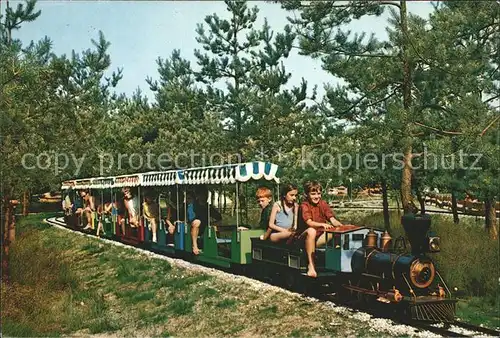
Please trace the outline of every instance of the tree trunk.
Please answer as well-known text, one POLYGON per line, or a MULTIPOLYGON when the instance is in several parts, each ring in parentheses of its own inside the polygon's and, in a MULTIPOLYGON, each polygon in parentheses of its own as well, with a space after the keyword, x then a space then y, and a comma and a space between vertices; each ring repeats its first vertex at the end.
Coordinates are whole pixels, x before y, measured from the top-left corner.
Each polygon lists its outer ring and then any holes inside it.
POLYGON ((401 192, 401 197, 402 207, 405 213, 416 213, 416 208, 412 200, 411 185, 412 171, 411 167, 412 149, 411 144, 406 148, 403 159, 404 163, 402 174, 401 189, 400 194, 401 192))
POLYGON ((232 202, 231 215, 232 217, 236 214, 237 210, 236 199, 237 199, 237 195, 238 194, 234 193, 232 195, 233 198, 232 202))
POLYGON ((388 199, 387 184, 385 179, 382 179, 382 183, 383 211, 385 229, 389 232, 391 231, 390 227, 389 208, 388 199))
POLYGON ((401 209, 399 199, 399 195, 400 194, 396 193, 396 199, 397 207, 397 211, 398 219, 401 219, 401 209))
POLYGON ((29 194, 28 190, 25 190, 23 194, 23 207, 22 214, 23 216, 27 216, 28 215, 29 201, 29 194))
MULTIPOLYGON (((242 150, 245 146, 242 138, 242 126, 243 122, 242 115, 242 110, 240 98, 241 94, 240 89, 240 78, 236 68, 233 73, 234 85, 234 101, 236 104, 236 112, 237 114, 235 123, 237 140, 236 140, 238 160, 242 163, 246 162, 245 161, 244 156, 242 150)), ((238 46, 238 35, 239 27, 237 23, 238 21, 235 13, 233 11, 233 21, 235 25, 233 33, 233 42, 232 51, 233 61, 237 61, 239 51, 238 46)))
MULTIPOLYGON (((12 36, 12 28, 8 28, 7 31, 7 45, 10 45, 11 44, 12 36)), ((9 0, 6 0, 6 8, 9 9, 10 9, 9 2, 9 0)))
POLYGON ((457 203, 456 192, 453 190, 452 189, 451 196, 451 204, 452 202, 451 208, 452 206, 453 221, 455 224, 459 224, 459 220, 457 203))
POLYGON ((2 231, 2 272, 1 276, 3 282, 8 283, 10 282, 9 273, 9 258, 10 240, 9 231, 11 226, 12 214, 12 206, 9 198, 5 198, 3 202, 2 209, 2 231))
POLYGON ((226 213, 227 208, 227 204, 226 191, 224 191, 223 194, 223 213, 226 213))
POLYGON ((417 192, 417 198, 419 202, 420 206, 420 212, 421 214, 425 214, 426 210, 425 203, 425 197, 421 194, 420 190, 417 189, 416 194, 417 192))
MULTIPOLYGON (((406 0, 402 0, 400 3, 400 18, 402 35, 401 48, 401 52, 403 67, 403 106, 409 120, 411 104, 411 89, 412 85, 410 64, 409 60, 408 43, 408 33, 407 10, 406 0)), ((404 213, 416 213, 416 208, 412 200, 411 188, 412 168, 411 164, 412 158, 412 145, 411 141, 410 130, 406 130, 406 138, 404 148, 403 169, 401 187, 401 196, 404 213)), ((410 125, 408 122, 408 129, 410 125)))
POLYGON ((18 206, 19 202, 18 200, 11 200, 9 203, 10 212, 9 229, 8 235, 9 237, 9 244, 11 244, 15 242, 15 235, 16 227, 15 229, 16 215, 16 207, 18 206))
POLYGON ((496 218, 496 210, 495 205, 496 203, 494 198, 486 198, 484 202, 485 210, 485 228, 489 233, 491 238, 495 240, 498 239, 497 221, 496 218))

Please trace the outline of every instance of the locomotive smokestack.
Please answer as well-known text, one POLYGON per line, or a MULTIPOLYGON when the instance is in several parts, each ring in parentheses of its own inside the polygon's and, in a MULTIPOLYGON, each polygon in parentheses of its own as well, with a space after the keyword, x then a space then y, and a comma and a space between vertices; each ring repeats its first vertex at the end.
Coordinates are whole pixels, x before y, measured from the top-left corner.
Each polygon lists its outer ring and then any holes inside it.
POLYGON ((411 246, 412 254, 416 255, 421 254, 428 251, 428 242, 427 233, 430 228, 431 222, 430 216, 426 214, 421 214, 417 215, 411 214, 407 214, 402 217, 401 221, 411 246))

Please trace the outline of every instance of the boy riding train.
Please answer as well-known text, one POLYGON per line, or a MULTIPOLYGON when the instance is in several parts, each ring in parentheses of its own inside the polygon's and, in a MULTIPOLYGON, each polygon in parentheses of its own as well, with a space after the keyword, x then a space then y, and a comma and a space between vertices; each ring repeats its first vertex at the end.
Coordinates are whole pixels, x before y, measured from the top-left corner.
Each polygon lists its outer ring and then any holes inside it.
POLYGON ((267 219, 267 233, 260 238, 264 240, 268 239, 274 242, 282 240, 291 239, 287 243, 304 240, 308 263, 308 268, 307 275, 311 277, 317 277, 314 261, 314 253, 317 247, 324 246, 327 242, 327 238, 325 230, 343 225, 338 221, 328 203, 321 198, 322 188, 319 182, 315 181, 309 181, 304 184, 304 191, 306 199, 299 206, 296 202, 298 191, 296 186, 292 184, 284 185, 280 194, 280 201, 273 204, 269 217, 266 210, 269 208, 272 197, 271 192, 268 188, 262 187, 258 189, 256 194, 257 200, 262 209, 260 224, 265 224, 267 219))

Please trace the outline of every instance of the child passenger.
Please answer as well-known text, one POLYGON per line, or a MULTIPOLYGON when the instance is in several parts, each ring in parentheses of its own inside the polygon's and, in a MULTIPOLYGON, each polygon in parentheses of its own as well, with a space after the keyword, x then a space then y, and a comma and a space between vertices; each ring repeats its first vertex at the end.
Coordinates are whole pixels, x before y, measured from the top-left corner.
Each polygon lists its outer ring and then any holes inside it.
POLYGON ((203 235, 205 227, 209 224, 209 217, 221 224, 222 220, 222 216, 212 205, 208 203, 209 192, 205 186, 201 186, 196 189, 196 196, 195 200, 189 202, 187 206, 187 218, 191 225, 192 251, 194 255, 198 255, 200 251, 197 240, 199 233, 203 235))
POLYGON ((106 234, 104 230, 103 223, 104 219, 106 216, 110 216, 112 214, 113 204, 113 203, 109 201, 99 205, 97 208, 98 224, 96 234, 99 238, 101 232, 101 230, 104 235, 106 234))
POLYGON ((269 224, 270 216, 272 208, 271 205, 272 197, 272 193, 270 189, 266 187, 259 187, 256 192, 256 196, 257 202, 261 208, 261 212, 259 224, 260 229, 266 230, 266 233, 259 238, 262 240, 267 240, 271 234, 272 229, 268 228, 269 224))
POLYGON ((297 227, 297 218, 299 205, 296 203, 298 191, 297 185, 292 184, 287 184, 282 186, 280 193, 280 201, 274 202, 271 212, 268 225, 271 230, 270 241, 277 242, 284 239, 288 239, 295 231, 297 227))
POLYGON ((152 242, 157 243, 157 223, 159 219, 159 206, 151 195, 146 195, 144 199, 143 206, 143 216, 147 219, 149 224, 149 228, 152 232, 152 242))
POLYGON ((300 237, 305 239, 305 246, 308 259, 308 270, 307 275, 311 277, 317 277, 313 257, 316 246, 321 246, 326 244, 326 235, 325 230, 333 227, 342 226, 342 223, 337 220, 327 202, 321 199, 322 188, 319 182, 315 181, 305 182, 304 189, 307 199, 301 205, 302 220, 305 224, 305 228, 300 237))
POLYGON ((80 190, 80 195, 83 201, 83 207, 85 208, 81 208, 77 209, 76 213, 78 214, 85 215, 87 223, 85 227, 84 226, 84 230, 88 230, 92 228, 92 214, 95 210, 95 200, 88 190, 82 190, 81 192, 80 190))
MULTIPOLYGON (((129 226, 135 228, 139 226, 139 197, 134 195, 129 187, 122 188, 122 190, 124 197, 123 201, 128 214, 129 226)), ((122 219, 122 229, 123 235, 125 232, 125 219, 122 219)))

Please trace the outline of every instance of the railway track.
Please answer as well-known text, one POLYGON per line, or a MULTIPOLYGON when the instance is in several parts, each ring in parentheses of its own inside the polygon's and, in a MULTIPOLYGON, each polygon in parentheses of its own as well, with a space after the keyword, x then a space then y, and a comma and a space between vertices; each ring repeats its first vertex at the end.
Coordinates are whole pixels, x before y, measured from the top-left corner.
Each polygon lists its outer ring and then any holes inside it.
MULTIPOLYGON (((391 320, 398 324, 410 326, 420 331, 426 331, 445 337, 466 337, 485 336, 500 337, 500 331, 471 324, 459 321, 445 324, 444 323, 432 324, 423 322, 404 320, 395 318, 379 313, 375 313, 370 309, 358 307, 355 303, 343 304, 347 305, 354 313, 362 311, 378 317, 391 320)), ((331 293, 326 295, 309 295, 309 296, 322 302, 326 302, 338 304, 338 300, 331 293)), ((44 221, 49 224, 64 227, 71 231, 75 231, 65 227, 66 225, 62 217, 52 217, 54 218, 45 219, 44 221)), ((91 234, 85 233, 85 235, 97 238, 97 236, 91 234)))
MULTIPOLYGON (((433 333, 445 337, 470 337, 485 336, 500 337, 500 331, 460 321, 455 321, 452 323, 431 323, 421 322, 414 320, 410 320, 402 318, 396 318, 385 313, 362 305, 361 306, 355 302, 344 304, 355 312, 361 312, 369 313, 378 318, 390 319, 396 323, 413 327, 419 331, 433 333)), ((339 302, 331 295, 313 296, 321 301, 328 302, 339 302)))
POLYGON ((470 330, 488 335, 495 336, 497 337, 500 336, 500 331, 488 328, 475 325, 459 321, 455 321, 452 325, 466 330, 470 330))
POLYGON ((404 322, 405 324, 446 337, 466 337, 489 336, 496 337, 500 336, 500 331, 495 330, 459 321, 456 321, 450 324, 432 324, 410 321, 404 322))

